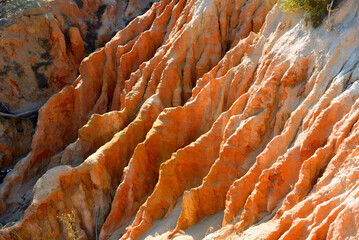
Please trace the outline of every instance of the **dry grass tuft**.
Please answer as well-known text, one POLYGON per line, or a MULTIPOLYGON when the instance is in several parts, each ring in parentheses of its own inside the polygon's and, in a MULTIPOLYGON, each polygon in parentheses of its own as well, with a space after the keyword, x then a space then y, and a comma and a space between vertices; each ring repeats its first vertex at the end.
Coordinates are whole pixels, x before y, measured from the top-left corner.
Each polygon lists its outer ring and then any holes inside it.
POLYGON ((66 225, 69 238, 72 240, 79 240, 79 235, 76 226, 76 212, 73 210, 71 210, 71 212, 63 214, 57 217, 66 225))

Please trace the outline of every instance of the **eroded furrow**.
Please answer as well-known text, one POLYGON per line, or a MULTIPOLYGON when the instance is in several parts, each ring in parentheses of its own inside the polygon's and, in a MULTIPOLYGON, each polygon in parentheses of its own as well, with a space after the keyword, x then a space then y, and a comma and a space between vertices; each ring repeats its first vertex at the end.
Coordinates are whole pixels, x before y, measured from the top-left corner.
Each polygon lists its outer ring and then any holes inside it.
POLYGON ((75 226, 81 239, 95 239, 97 230, 100 239, 133 239, 150 236, 152 229, 158 238, 185 237, 216 239, 232 238, 247 239, 320 239, 324 238, 343 239, 348 235, 357 236, 358 222, 353 213, 358 213, 358 153, 359 81, 357 27, 359 18, 353 9, 358 9, 355 0, 345 0, 331 16, 338 26, 330 32, 323 25, 316 29, 304 26, 300 14, 283 13, 274 0, 163 0, 154 4, 147 13, 136 18, 110 41, 83 61, 76 82, 51 98, 41 110, 37 129, 32 145, 32 152, 19 163, 0 188, 2 212, 16 205, 16 190, 26 185, 31 187, 37 178, 33 201, 20 221, 11 227, 0 231, 0 238, 7 239, 16 232, 24 239, 40 239, 51 233, 55 239, 66 238, 65 224, 59 219, 59 214, 74 211, 75 226), (195 232, 208 225, 208 236, 195 232))

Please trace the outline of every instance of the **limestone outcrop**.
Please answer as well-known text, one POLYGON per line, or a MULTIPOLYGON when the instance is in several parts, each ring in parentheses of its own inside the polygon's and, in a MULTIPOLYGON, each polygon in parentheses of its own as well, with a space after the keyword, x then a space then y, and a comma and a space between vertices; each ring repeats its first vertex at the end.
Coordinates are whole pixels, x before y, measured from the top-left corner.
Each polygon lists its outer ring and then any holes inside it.
MULTIPOLYGON (((73 214, 73 225, 79 239, 171 239, 359 239, 359 163, 358 159, 359 107, 359 6, 356 0, 342 0, 330 15, 331 30, 325 22, 317 28, 305 26, 301 13, 284 13, 275 0, 162 0, 153 4, 145 14, 137 17, 121 30, 102 48, 97 50, 82 61, 76 81, 56 94, 40 109, 36 132, 32 141, 31 152, 18 163, 0 187, 0 221, 11 224, 0 230, 0 239, 42 239, 50 237, 54 239, 68 239, 69 230, 61 217, 69 213, 73 214)), ((129 1, 134 5, 124 13, 129 17, 145 5, 140 1, 129 1)))

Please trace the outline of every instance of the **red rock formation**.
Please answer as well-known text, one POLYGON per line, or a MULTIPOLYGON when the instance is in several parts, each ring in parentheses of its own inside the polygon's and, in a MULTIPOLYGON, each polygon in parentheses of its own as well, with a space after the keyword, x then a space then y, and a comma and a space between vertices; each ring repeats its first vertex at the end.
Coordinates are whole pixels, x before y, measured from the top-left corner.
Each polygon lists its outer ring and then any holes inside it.
MULTIPOLYGON (((99 0, 93 1, 82 0, 50 1, 22 1, 1 1, 0 6, 0 36, 0 82, 2 87, 0 93, 0 114, 15 114, 31 111, 35 112, 55 93, 59 91, 65 86, 73 83, 77 76, 79 65, 86 55, 86 52, 92 52, 95 48, 103 46, 115 32, 124 27, 129 18, 124 15, 126 11, 136 7, 135 16, 141 14, 148 5, 152 4, 152 0, 142 1, 141 5, 135 2, 131 3, 127 1, 104 2, 99 0)), ((9 162, 11 166, 17 162, 16 156, 30 152, 30 144, 26 140, 19 149, 13 150, 9 153, 2 152, 7 158, 0 157, 0 162, 9 162)), ((9 142, 0 141, 8 149, 14 149, 9 142)), ((10 130, 18 135, 23 134, 14 128, 10 130)), ((7 120, 1 120, 1 125, 7 125, 7 120)), ((9 135, 2 134, 1 138, 9 138, 9 135)), ((8 167, 0 163, 0 168, 8 167)))
MULTIPOLYGON (((163 0, 154 4, 147 13, 135 19, 102 48, 92 54, 81 63, 80 74, 76 81, 51 98, 40 111, 38 126, 32 144, 32 152, 17 165, 0 187, 0 203, 2 218, 8 222, 26 208, 21 220, 12 226, 0 231, 0 239, 9 239, 15 232, 23 239, 40 239, 50 234, 55 239, 66 238, 65 226, 57 216, 71 211, 75 212, 75 223, 80 239, 94 239, 98 229, 100 239, 132 239, 148 237, 184 239, 189 235, 196 239, 351 239, 358 238, 358 165, 357 160, 359 72, 358 57, 358 7, 355 0, 344 0, 332 15, 335 26, 330 32, 325 24, 318 28, 304 27, 300 14, 284 14, 275 2, 260 0, 239 1, 219 0, 163 0), (32 198, 32 204, 21 208, 20 201, 32 198), (39 177, 32 194, 18 189, 30 189, 39 177), (207 228, 202 233, 198 228, 207 228)), ((129 1, 135 5, 125 11, 130 16, 143 2, 129 1)), ((80 47, 75 39, 71 46, 80 47)), ((73 30, 73 37, 80 33, 73 30)))

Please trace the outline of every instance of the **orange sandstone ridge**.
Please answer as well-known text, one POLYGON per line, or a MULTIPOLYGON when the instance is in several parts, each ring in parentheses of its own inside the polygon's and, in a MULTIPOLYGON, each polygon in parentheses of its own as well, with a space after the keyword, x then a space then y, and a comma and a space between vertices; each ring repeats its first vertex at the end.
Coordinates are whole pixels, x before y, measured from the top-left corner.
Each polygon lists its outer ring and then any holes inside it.
MULTIPOLYGON (((124 27, 134 17, 144 12, 146 8, 152 4, 153 0, 137 1, 124 0, 120 1, 82 0, 8 0, 0 2, 0 117, 17 117, 26 113, 35 112, 54 94, 59 91, 65 86, 73 83, 78 74, 78 67, 85 56, 97 48, 102 46, 110 39, 113 34, 124 27)), ((31 134, 32 126, 29 131, 24 131, 20 128, 7 126, 13 125, 14 119, 6 119, 0 118, 0 169, 11 167, 19 157, 26 155, 31 149, 27 139, 31 134), (27 140, 21 141, 17 140, 18 135, 27 140), (15 144, 21 146, 14 149, 15 144)), ((18 125, 32 125, 21 120, 18 125)))
POLYGON ((74 83, 55 95, 40 109, 38 124, 31 146, 32 152, 19 162, 0 187, 0 220, 5 223, 16 221, 0 231, 0 239, 41 239, 49 237, 56 239, 69 239, 67 225, 58 217, 73 211, 75 218, 74 225, 80 239, 112 239, 304 239, 359 239, 359 162, 358 158, 359 110, 359 6, 356 0, 343 0, 331 15, 332 31, 324 24, 316 29, 304 26, 301 14, 283 13, 276 1, 262 0, 161 0, 143 15, 136 18, 103 47, 84 59, 80 67, 80 74, 74 83))
POLYGON ((98 47, 103 46, 110 38, 113 33, 124 27, 131 17, 139 15, 153 0, 137 1, 132 0, 114 1, 88 0, 37 0, 32 2, 27 0, 19 0, 15 2, 11 0, 1 1, 0 22, 0 79, 2 86, 0 97, 0 110, 17 113, 33 109, 42 106, 49 96, 75 80, 78 66, 88 51, 92 51, 98 47))

